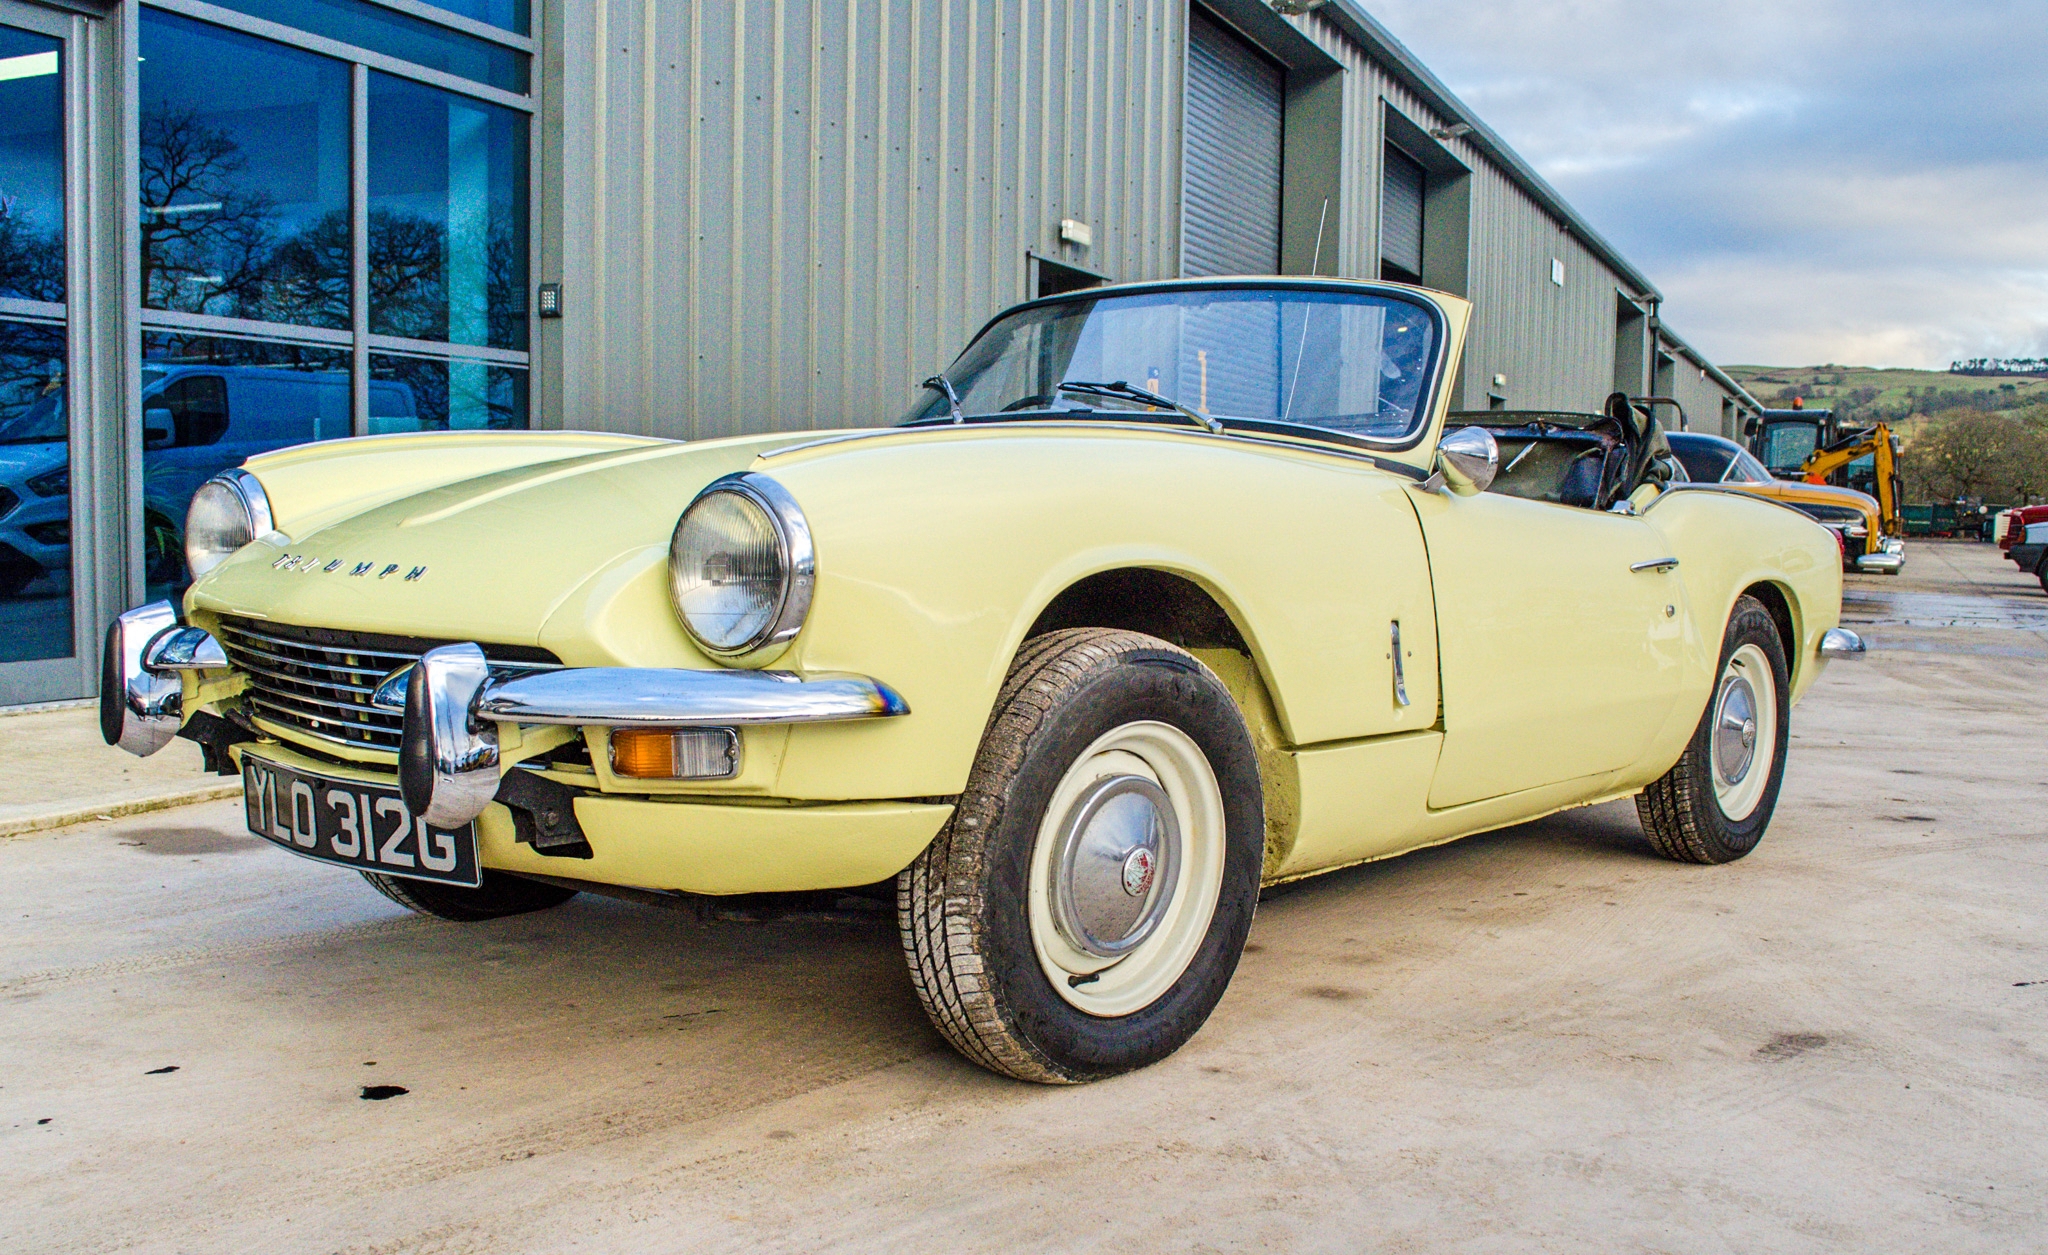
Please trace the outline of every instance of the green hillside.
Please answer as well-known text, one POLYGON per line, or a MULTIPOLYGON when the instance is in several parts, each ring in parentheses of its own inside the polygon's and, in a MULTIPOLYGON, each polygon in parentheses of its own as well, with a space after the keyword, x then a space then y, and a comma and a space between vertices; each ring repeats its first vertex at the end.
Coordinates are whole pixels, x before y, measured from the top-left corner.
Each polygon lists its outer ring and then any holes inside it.
POLYGON ((2003 412, 2048 407, 2048 376, 1969 376, 1944 371, 1870 368, 1829 364, 1803 367, 1727 366, 1723 369, 1767 407, 1786 408, 1799 396, 1808 407, 1831 408, 1850 422, 1882 419, 1910 433, 1924 416, 1955 410, 2003 412))
POLYGON ((1882 420, 1904 441, 1901 467, 1908 501, 1973 499, 2003 503, 2030 503, 2048 494, 2048 375, 1966 375, 1943 371, 1863 368, 1830 364, 1816 367, 1728 366, 1724 370, 1768 408, 1789 408, 1796 397, 1808 408, 1831 408, 1851 428, 1882 420))

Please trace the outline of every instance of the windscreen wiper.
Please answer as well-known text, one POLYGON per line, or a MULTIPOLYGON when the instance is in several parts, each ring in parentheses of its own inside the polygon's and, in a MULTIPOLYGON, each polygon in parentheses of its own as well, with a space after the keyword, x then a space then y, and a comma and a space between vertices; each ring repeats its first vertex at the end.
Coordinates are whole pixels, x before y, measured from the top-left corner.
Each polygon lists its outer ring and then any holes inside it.
POLYGON ((1082 395, 1122 399, 1161 409, 1167 409, 1181 414, 1213 434, 1222 434, 1223 427, 1220 421, 1196 411, 1170 398, 1134 386, 1127 381, 1121 380, 1107 383, 1085 381, 1066 381, 1057 385, 1057 391, 1074 392, 1082 395))
POLYGON ((926 389, 942 392, 949 402, 951 421, 956 424, 964 423, 964 418, 960 400, 954 385, 945 373, 941 372, 923 381, 921 386, 926 389))

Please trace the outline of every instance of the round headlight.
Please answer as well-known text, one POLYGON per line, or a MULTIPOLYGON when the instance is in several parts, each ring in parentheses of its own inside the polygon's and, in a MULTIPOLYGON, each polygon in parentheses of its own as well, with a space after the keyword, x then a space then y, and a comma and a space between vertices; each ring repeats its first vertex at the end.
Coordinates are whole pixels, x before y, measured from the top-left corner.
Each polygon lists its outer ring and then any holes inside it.
POLYGON ((254 476, 238 468, 225 471, 204 483, 194 495, 188 510, 185 531, 185 551, 192 578, 202 577, 239 549, 272 530, 272 516, 266 494, 254 476))
POLYGON ((669 559, 671 596, 679 618, 694 640, 709 653, 722 659, 740 657, 794 638, 808 613, 815 570, 809 530, 800 509, 784 489, 768 477, 745 472, 715 480, 686 508, 672 536, 669 559))

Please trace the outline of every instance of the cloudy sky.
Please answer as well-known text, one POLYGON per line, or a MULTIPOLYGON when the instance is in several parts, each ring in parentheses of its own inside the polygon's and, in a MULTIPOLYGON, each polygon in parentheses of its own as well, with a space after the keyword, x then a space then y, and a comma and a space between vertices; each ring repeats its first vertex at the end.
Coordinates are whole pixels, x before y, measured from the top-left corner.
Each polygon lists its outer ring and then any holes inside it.
POLYGON ((2048 0, 1520 0, 1365 0, 1365 5, 1661 288, 1672 327, 1721 363, 1943 366, 1957 357, 2048 354, 2048 0))

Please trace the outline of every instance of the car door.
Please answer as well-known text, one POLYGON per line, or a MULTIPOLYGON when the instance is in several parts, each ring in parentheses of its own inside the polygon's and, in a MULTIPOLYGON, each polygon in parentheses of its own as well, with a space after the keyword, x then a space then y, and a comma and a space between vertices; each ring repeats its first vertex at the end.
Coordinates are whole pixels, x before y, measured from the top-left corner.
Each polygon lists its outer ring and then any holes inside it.
POLYGON ((1673 707, 1680 681, 1686 605, 1683 572, 1659 562, 1672 556, 1657 533, 1641 518, 1488 493, 1468 497, 1415 493, 1436 597, 1444 740, 1428 801, 1433 810, 1611 772, 1636 762, 1673 707))

